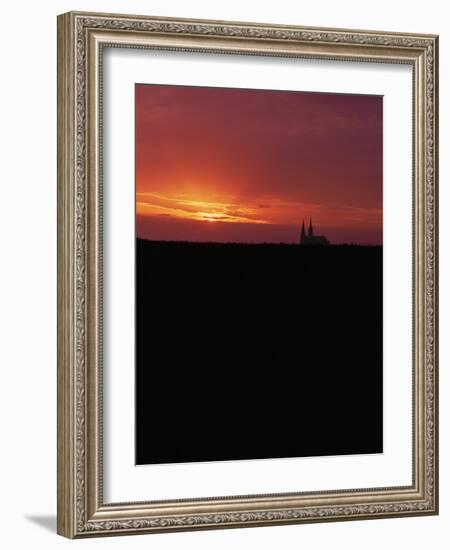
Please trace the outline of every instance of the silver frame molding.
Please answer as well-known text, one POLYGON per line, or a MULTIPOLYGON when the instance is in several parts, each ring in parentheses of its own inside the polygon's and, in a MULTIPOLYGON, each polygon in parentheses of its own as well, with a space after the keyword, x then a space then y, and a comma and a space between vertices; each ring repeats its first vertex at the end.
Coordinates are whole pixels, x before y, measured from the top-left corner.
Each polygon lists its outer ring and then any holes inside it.
POLYGON ((438 190, 438 36, 430 35, 361 31, 247 23, 71 12, 58 16, 58 523, 58 533, 69 538, 171 531, 438 514, 438 371, 438 190), (102 52, 104 47, 125 47, 223 53, 410 64, 413 69, 413 249, 413 455, 412 485, 404 487, 243 496, 171 501, 105 504, 102 493, 102 192, 102 52))

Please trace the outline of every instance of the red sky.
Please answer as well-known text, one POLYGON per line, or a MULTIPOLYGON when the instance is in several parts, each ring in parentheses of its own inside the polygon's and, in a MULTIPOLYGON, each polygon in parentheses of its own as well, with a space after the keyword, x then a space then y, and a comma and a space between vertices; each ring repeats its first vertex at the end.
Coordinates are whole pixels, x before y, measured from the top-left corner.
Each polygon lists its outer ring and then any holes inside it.
POLYGON ((136 220, 137 236, 144 239, 231 242, 298 242, 301 220, 312 217, 315 233, 326 235, 332 243, 382 244, 382 96, 377 96, 137 84, 136 89, 136 220))

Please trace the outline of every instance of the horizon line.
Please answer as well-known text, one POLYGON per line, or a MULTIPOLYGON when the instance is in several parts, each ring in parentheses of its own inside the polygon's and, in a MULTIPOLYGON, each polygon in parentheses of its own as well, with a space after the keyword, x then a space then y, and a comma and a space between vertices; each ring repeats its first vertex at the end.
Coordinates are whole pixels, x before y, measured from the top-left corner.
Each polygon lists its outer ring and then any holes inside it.
POLYGON ((276 242, 269 241, 261 242, 225 241, 227 242, 219 241, 208 241, 173 239, 152 239, 136 236, 136 240, 149 242, 162 243, 177 243, 200 244, 229 245, 261 246, 273 245, 277 246, 281 245, 286 246, 294 246, 302 248, 311 248, 335 246, 350 246, 373 247, 382 247, 383 243, 358 243, 352 242, 330 243, 327 245, 302 245, 295 241, 287 242, 282 241, 276 242))

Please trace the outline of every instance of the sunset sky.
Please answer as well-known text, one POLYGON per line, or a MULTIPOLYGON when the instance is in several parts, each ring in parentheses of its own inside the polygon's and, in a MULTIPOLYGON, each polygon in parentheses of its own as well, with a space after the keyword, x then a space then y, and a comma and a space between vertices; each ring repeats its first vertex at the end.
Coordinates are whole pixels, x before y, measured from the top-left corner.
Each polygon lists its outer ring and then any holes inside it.
POLYGON ((177 240, 219 242, 298 242, 302 218, 307 223, 312 218, 316 234, 325 234, 332 243, 382 244, 382 96, 377 96, 137 84, 136 90, 136 237, 157 240, 177 240))

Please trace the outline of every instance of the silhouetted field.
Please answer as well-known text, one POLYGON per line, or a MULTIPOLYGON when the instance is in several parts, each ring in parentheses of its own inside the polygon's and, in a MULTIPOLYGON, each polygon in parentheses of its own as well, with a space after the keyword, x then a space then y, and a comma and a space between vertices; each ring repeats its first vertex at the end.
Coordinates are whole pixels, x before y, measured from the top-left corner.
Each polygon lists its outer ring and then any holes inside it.
POLYGON ((138 464, 154 463, 370 453, 382 452, 382 248, 357 246, 304 247, 293 245, 206 244, 182 242, 136 241, 136 448, 138 464))

